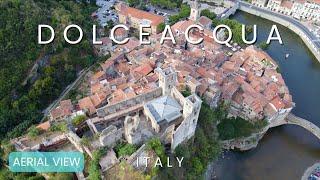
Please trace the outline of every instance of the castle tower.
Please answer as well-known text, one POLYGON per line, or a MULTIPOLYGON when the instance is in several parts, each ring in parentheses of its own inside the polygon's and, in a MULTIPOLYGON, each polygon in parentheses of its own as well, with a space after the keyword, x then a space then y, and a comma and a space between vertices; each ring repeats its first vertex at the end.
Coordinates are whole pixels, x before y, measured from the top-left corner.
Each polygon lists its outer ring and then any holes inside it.
POLYGON ((172 87, 176 85, 177 81, 177 75, 175 71, 170 67, 164 69, 158 68, 156 70, 157 74, 158 72, 159 78, 159 87, 163 88, 162 89, 162 94, 165 95, 170 95, 171 89, 172 87))
POLYGON ((202 101, 194 92, 193 94, 185 98, 186 100, 184 104, 183 111, 183 115, 184 117, 191 116, 192 118, 197 120, 199 115, 200 110, 202 102, 202 101))
POLYGON ((195 0, 193 4, 191 6, 190 16, 189 19, 195 22, 197 22, 200 16, 200 5, 198 1, 199 0, 195 0))

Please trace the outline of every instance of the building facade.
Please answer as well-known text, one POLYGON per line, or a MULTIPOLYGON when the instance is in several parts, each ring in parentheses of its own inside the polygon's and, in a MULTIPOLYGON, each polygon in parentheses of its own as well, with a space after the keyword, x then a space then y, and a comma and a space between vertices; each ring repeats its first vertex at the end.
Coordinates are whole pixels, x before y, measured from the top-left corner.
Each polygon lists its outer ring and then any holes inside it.
POLYGON ((156 14, 151 13, 141 10, 130 7, 124 7, 124 8, 118 12, 119 18, 119 22, 120 24, 124 24, 130 27, 138 29, 140 28, 140 25, 150 25, 151 28, 144 28, 143 30, 152 34, 154 34, 158 33, 157 28, 157 27, 160 23, 164 23, 164 17, 156 14))
MULTIPOLYGON (((299 20, 305 20, 316 21, 320 22, 320 1, 316 0, 269 0, 267 4, 266 2, 266 7, 271 10, 280 13, 291 16, 299 20)), ((263 2, 262 0, 253 0, 252 3, 253 4, 259 7, 262 7, 263 2)))
POLYGON ((197 22, 200 17, 200 3, 199 5, 198 0, 195 0, 193 4, 191 6, 190 16, 189 19, 195 22, 197 22))

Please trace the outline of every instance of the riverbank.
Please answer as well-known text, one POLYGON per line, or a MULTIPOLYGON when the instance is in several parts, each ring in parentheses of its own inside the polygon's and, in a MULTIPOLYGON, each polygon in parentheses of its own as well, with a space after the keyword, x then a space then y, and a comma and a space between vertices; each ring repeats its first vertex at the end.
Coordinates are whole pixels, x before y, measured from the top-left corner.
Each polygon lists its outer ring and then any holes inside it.
MULTIPOLYGON (((273 179, 286 179, 299 180, 306 169, 320 159, 320 144, 318 138, 304 129, 294 125, 287 125, 274 128, 270 128, 259 142, 258 146, 245 152, 233 151, 229 151, 225 154, 225 158, 220 157, 218 163, 213 166, 214 175, 217 179, 232 180, 236 180, 241 179, 245 180, 256 179, 266 180, 273 179)), ((250 25, 257 25, 257 44, 267 39, 271 26, 276 24, 281 35, 284 45, 281 45, 277 42, 271 42, 270 48, 266 51, 281 67, 281 73, 293 97, 296 106, 292 112, 296 115, 309 120, 320 127, 320 112, 317 107, 320 100, 320 96, 317 95, 320 90, 320 64, 303 42, 300 37, 286 27, 268 20, 246 13, 242 11, 238 11, 235 15, 230 17, 243 24, 250 25), (287 53, 291 54, 289 58, 285 59, 287 53)), ((251 39, 252 35, 247 38, 251 39)))
MULTIPOLYGON (((320 63, 320 52, 314 44, 311 39, 310 40, 307 36, 299 27, 292 23, 280 17, 274 15, 270 13, 265 13, 261 11, 256 10, 252 8, 241 5, 240 6, 239 10, 243 11, 250 14, 272 21, 276 23, 278 23, 288 28, 294 32, 302 39, 305 44, 317 59, 320 63)), ((241 3, 243 4, 247 4, 248 6, 248 3, 242 2, 241 3)))

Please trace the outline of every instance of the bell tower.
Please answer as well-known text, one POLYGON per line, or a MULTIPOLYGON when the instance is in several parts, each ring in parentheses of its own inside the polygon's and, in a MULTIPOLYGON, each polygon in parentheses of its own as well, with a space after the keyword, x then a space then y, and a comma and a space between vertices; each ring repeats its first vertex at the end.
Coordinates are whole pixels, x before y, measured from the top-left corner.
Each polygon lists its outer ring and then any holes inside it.
POLYGON ((175 71, 170 67, 168 67, 164 69, 158 68, 156 70, 157 74, 158 72, 159 78, 159 87, 161 87, 163 92, 163 96, 168 95, 170 95, 172 87, 176 85, 177 83, 177 75, 175 71))
POLYGON ((194 0, 193 4, 191 6, 190 16, 189 19, 195 22, 197 22, 200 16, 200 5, 198 1, 199 0, 194 0))

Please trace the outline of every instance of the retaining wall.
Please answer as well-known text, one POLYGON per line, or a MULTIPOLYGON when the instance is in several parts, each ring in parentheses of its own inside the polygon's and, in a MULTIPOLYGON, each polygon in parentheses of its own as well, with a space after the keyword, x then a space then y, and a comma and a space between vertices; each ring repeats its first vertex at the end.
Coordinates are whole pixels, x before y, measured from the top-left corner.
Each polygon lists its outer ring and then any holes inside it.
POLYGON ((298 35, 300 36, 300 37, 304 42, 317 59, 320 63, 320 52, 315 49, 314 45, 309 42, 309 39, 300 28, 296 26, 288 21, 273 15, 267 14, 253 9, 247 8, 249 7, 240 6, 240 10, 263 18, 277 23, 282 25, 285 26, 290 29, 298 35))

